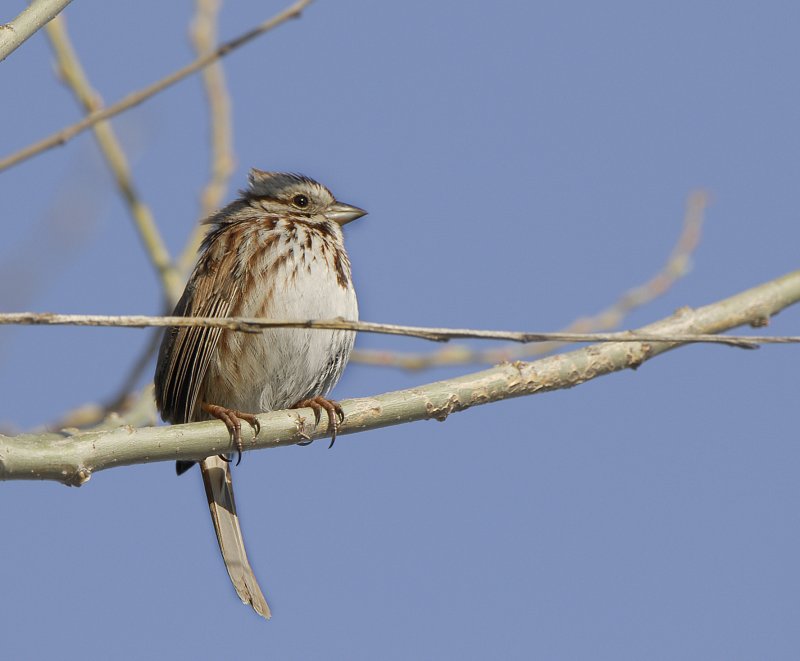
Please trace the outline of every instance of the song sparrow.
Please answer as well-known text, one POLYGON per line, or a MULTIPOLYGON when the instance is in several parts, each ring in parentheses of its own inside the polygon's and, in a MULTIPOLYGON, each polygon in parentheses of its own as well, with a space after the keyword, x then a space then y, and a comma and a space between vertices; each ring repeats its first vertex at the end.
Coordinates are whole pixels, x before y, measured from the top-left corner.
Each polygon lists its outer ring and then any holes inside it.
MULTIPOLYGON (((341 317, 355 321, 359 313, 341 226, 366 214, 364 210, 338 202, 325 186, 298 174, 266 172, 252 169, 249 176, 249 188, 240 192, 241 197, 204 221, 211 226, 201 248, 197 264, 173 313, 178 316, 233 316, 301 319, 341 317)), ((155 376, 156 401, 163 420, 177 424, 219 417, 226 425, 233 445, 241 457, 241 420, 251 423, 257 435, 259 426, 253 413, 288 408, 312 407, 318 423, 322 408, 327 412, 329 432, 333 440, 342 417, 341 407, 324 397, 338 380, 353 348, 354 332, 346 331, 271 328, 257 335, 213 328, 171 328, 166 332, 161 345, 155 376)), ((234 502, 229 459, 214 456, 200 462, 212 519, 226 568, 240 598, 266 618, 271 614, 247 559, 234 502)), ((179 475, 194 462, 177 462, 179 475)))

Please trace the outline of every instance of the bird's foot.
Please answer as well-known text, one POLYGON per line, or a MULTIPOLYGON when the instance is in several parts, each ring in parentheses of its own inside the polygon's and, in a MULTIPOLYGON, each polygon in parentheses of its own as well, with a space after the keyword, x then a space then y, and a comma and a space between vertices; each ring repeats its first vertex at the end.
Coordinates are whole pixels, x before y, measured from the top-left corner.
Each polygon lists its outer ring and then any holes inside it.
MULTIPOLYGON (((253 429, 256 437, 260 431, 260 424, 254 414, 247 413, 214 404, 204 403, 200 407, 207 413, 223 422, 226 426, 230 435, 231 442, 235 446, 238 456, 236 465, 240 464, 243 448, 243 442, 241 436, 241 424, 242 420, 248 423, 253 429)), ((231 461, 224 455, 219 455, 222 460, 231 461)))
MULTIPOLYGON (((326 411, 328 418, 328 424, 327 431, 332 438, 328 449, 332 448, 336 438, 339 426, 344 420, 344 414, 341 406, 336 401, 327 399, 321 396, 302 400, 291 407, 292 409, 309 408, 313 410, 315 418, 315 423, 319 425, 322 409, 326 411)), ((310 441, 298 443, 298 445, 304 446, 309 444, 313 441, 309 440, 310 441)))

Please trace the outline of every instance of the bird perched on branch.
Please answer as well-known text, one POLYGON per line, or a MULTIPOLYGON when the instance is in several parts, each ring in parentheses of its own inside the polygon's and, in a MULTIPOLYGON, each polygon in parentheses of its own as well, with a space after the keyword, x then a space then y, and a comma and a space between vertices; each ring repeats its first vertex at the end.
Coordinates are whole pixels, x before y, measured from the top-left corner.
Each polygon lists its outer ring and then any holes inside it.
MULTIPOLYGON (((358 309, 349 260, 344 246, 342 226, 366 214, 362 209, 338 202, 326 187, 302 175, 253 170, 239 198, 204 221, 211 226, 200 250, 198 261, 174 312, 175 316, 227 317, 232 316, 295 319, 343 318, 357 321, 358 309)), ((312 407, 317 423, 325 411, 332 444, 343 415, 340 405, 325 397, 339 379, 353 348, 354 331, 274 328, 256 334, 206 327, 167 329, 160 348, 155 376, 156 401, 163 420, 176 424, 218 418, 226 424, 233 448, 241 459, 243 420, 259 431, 256 413, 287 408, 312 407)), ((234 502, 230 458, 216 455, 199 462, 217 538, 227 570, 239 597, 267 619, 271 613, 247 558, 234 502)), ((193 463, 179 460, 176 471, 183 474, 193 463)))

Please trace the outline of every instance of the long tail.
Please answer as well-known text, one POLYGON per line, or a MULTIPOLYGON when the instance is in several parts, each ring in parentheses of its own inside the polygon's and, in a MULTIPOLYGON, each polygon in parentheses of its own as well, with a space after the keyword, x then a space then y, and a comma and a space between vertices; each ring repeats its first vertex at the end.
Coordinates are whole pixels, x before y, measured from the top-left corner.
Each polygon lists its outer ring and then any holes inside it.
POLYGON ((242 602, 250 605, 260 615, 267 619, 271 618, 271 612, 247 558, 242 535, 235 506, 231 472, 229 464, 217 456, 205 458, 200 464, 212 519, 223 559, 230 578, 242 602))

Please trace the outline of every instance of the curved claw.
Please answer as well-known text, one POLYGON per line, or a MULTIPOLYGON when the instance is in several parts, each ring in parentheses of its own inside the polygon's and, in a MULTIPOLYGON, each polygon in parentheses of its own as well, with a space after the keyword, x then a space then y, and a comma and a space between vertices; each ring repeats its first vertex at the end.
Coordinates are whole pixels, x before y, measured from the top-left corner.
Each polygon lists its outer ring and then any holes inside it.
MULTIPOLYGON (((313 398, 302 400, 290 408, 296 409, 299 408, 310 408, 314 411, 315 421, 315 425, 318 426, 321 419, 321 410, 325 409, 328 419, 327 432, 332 438, 328 449, 332 448, 337 436, 339 425, 343 422, 345 417, 342 408, 337 402, 325 398, 321 396, 318 396, 313 398)), ((305 446, 311 441, 298 443, 298 445, 305 446)))
POLYGON ((341 406, 337 401, 329 400, 333 407, 339 419, 339 424, 344 423, 345 416, 343 410, 341 406))
MULTIPOLYGON (((237 460, 236 465, 240 465, 243 449, 243 442, 241 436, 241 421, 244 420, 253 428, 255 437, 260 431, 260 424, 255 415, 228 408, 223 406, 212 404, 202 403, 201 408, 210 415, 222 421, 227 427, 230 437, 231 443, 235 446, 237 454, 237 460)), ((218 455, 227 462, 232 461, 223 455, 218 455)))
POLYGON ((312 408, 314 413, 315 421, 315 425, 319 425, 321 418, 321 408, 320 404, 313 400, 309 400, 305 406, 312 408))

